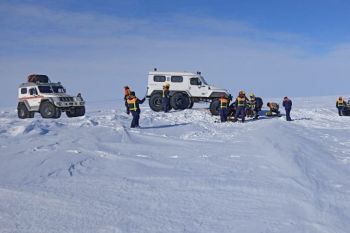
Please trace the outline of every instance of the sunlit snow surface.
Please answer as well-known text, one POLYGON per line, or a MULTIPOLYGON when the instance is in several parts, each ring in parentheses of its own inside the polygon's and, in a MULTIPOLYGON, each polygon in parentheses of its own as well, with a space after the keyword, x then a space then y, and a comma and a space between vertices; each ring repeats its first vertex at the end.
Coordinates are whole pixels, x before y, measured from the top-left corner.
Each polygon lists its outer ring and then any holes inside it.
POLYGON ((216 123, 218 118, 210 115, 207 109, 195 105, 194 109, 168 113, 154 113, 146 106, 142 106, 141 129, 129 129, 131 118, 123 112, 122 104, 104 103, 89 106, 86 117, 70 119, 65 116, 57 120, 44 120, 38 115, 33 119, 19 120, 15 110, 0 109, 0 233, 25 232, 37 233, 60 232, 94 232, 103 233, 112 232, 149 233, 162 232, 240 232, 341 233, 349 232, 350 226, 350 117, 337 117, 334 97, 294 99, 294 107, 292 113, 293 122, 286 122, 284 117, 239 123, 216 123))

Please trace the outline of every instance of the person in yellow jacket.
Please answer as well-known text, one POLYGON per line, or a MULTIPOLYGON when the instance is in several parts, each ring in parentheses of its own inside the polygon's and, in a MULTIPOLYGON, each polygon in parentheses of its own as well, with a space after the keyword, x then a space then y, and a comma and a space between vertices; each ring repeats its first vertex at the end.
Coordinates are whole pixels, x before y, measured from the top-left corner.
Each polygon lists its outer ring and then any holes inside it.
POLYGON ((128 87, 130 86, 124 86, 124 99, 126 110, 126 112, 129 116, 130 112, 128 108, 128 106, 127 99, 131 92, 130 88, 128 87))
POLYGON ((343 112, 345 105, 346 107, 346 103, 343 98, 344 97, 339 97, 337 101, 336 102, 336 108, 337 106, 339 116, 343 116, 343 112))
POLYGON ((141 99, 143 100, 138 99, 135 95, 135 91, 134 93, 133 90, 127 98, 128 109, 131 113, 133 117, 131 124, 131 128, 139 128, 139 124, 140 114, 141 113, 140 109, 139 104, 142 104, 145 100, 145 98, 141 99))
POLYGON ((267 104, 267 108, 268 106, 270 110, 269 112, 266 112, 266 116, 280 116, 279 105, 276 103, 272 102, 268 102, 267 104))
POLYGON ((229 104, 230 100, 224 95, 221 95, 221 98, 219 99, 220 105, 219 107, 220 117, 221 122, 226 122, 227 120, 229 109, 228 110, 229 106, 229 104))
POLYGON ((244 91, 240 91, 238 96, 237 97, 235 102, 236 110, 234 121, 236 122, 240 116, 241 120, 242 118, 242 124, 245 121, 246 111, 247 104, 249 100, 246 96, 244 91))

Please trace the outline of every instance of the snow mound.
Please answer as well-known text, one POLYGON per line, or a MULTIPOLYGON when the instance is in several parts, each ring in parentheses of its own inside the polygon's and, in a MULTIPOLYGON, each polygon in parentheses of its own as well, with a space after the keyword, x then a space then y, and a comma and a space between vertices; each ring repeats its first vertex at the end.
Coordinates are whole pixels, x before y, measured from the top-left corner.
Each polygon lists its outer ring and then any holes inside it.
POLYGON ((0 111, 0 218, 1 232, 202 232, 328 232, 346 233, 350 227, 350 137, 349 133, 350 117, 338 117, 333 101, 326 98, 301 98, 294 101, 293 122, 286 122, 284 118, 262 118, 256 121, 249 120, 245 123, 217 123, 218 117, 212 117, 207 109, 197 106, 190 110, 156 113, 143 105, 139 129, 130 129, 131 116, 126 115, 121 109, 111 110, 106 106, 97 110, 88 110, 87 115, 79 118, 41 119, 38 115, 34 119, 18 120, 14 111, 0 111))

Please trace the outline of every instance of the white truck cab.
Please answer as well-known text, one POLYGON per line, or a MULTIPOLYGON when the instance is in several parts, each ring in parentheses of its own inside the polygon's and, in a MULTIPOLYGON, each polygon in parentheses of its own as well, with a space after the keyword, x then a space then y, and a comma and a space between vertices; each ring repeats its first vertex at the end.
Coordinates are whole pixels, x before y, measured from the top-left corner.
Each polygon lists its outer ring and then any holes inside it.
POLYGON ((210 109, 213 115, 218 115, 218 100, 222 95, 229 97, 230 95, 226 89, 219 88, 209 85, 201 74, 201 72, 160 72, 156 69, 148 74, 148 85, 147 96, 149 99, 149 104, 152 110, 157 111, 161 111, 162 107, 161 103, 162 101, 162 89, 165 84, 170 84, 170 104, 173 109, 181 109, 192 108, 194 103, 203 101, 207 102, 211 102, 210 109))

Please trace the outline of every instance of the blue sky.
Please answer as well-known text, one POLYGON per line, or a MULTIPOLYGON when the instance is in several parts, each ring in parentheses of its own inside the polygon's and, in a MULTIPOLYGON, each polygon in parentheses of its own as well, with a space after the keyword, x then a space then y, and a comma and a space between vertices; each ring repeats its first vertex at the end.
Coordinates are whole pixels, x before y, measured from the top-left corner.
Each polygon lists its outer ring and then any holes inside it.
POLYGON ((10 88, 0 93, 0 106, 16 104, 16 87, 29 73, 46 73, 54 80, 60 80, 73 92, 81 92, 91 101, 109 100, 120 98, 122 85, 130 84, 138 93, 144 93, 147 72, 154 67, 164 70, 183 71, 194 71, 201 70, 208 81, 218 86, 225 86, 234 94, 241 89, 253 91, 262 96, 276 97, 280 96, 339 95, 348 93, 349 80, 350 36, 349 23, 350 1, 333 0, 305 1, 257 1, 250 0, 242 1, 182 1, 143 1, 139 0, 119 1, 27 1, 0 1, 0 76, 10 88))

